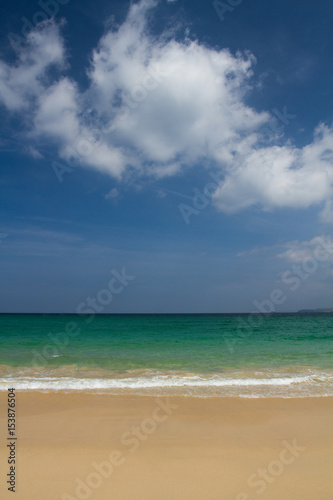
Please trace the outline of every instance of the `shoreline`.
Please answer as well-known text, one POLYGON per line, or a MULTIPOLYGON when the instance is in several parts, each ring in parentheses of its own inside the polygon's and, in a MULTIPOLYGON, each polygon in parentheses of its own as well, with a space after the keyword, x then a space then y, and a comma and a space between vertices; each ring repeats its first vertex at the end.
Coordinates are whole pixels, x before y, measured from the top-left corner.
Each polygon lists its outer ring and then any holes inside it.
MULTIPOLYGON (((302 398, 168 397, 96 394, 77 392, 68 393, 60 392, 16 391, 18 440, 17 445, 18 463, 16 500, 109 500, 113 497, 117 500, 158 500, 164 498, 171 500, 252 500, 258 498, 273 500, 288 498, 295 500, 332 500, 331 464, 333 460, 333 397, 302 398)), ((0 392, 0 427, 6 429, 6 392, 0 392)), ((6 450, 2 445, 0 463, 6 464, 6 450)), ((2 499, 12 498, 9 491, 1 491, 2 499)))
MULTIPOLYGON (((38 390, 33 389, 29 390, 17 391, 21 394, 60 395, 64 395, 69 396, 73 395, 102 397, 123 398, 181 398, 186 399, 211 400, 215 399, 232 400, 266 400, 270 401, 275 400, 303 400, 312 399, 316 400, 321 399, 333 399, 331 394, 292 395, 241 395, 217 394, 209 395, 188 393, 188 394, 167 393, 167 392, 162 393, 118 392, 100 392, 92 390, 38 390)), ((0 389, 0 394, 6 394, 7 390, 0 389)), ((13 384, 10 385, 12 388, 13 384)))
POLYGON ((176 370, 147 369, 113 370, 72 365, 64 365, 57 367, 36 367, 12 368, 5 365, 0 365, 0 391, 5 391, 13 384, 20 392, 28 391, 55 392, 59 391, 116 395, 203 397, 222 397, 267 398, 278 397, 286 398, 309 397, 333 397, 333 370, 324 368, 304 366, 292 367, 288 366, 269 368, 238 368, 207 372, 195 372, 176 370))

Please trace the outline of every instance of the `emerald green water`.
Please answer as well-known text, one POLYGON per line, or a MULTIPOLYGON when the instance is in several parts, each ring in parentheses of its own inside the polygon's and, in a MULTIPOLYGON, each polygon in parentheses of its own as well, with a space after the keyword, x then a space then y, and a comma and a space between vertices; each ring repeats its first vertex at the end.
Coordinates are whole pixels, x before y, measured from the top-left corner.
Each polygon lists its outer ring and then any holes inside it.
POLYGON ((153 376, 155 385, 164 386, 172 379, 176 385, 188 377, 205 377, 221 378, 221 383, 233 373, 233 380, 251 379, 258 376, 258 371, 266 374, 264 378, 306 376, 311 372, 318 379, 323 373, 326 377, 333 367, 333 314, 225 315, 98 315, 94 317, 71 315, 0 315, 0 355, 1 375, 4 383, 11 377, 18 378, 22 384, 26 380, 52 377, 62 381, 71 377, 77 384, 79 379, 109 379, 112 386, 115 379, 124 381, 130 374, 137 387, 149 385, 153 376))

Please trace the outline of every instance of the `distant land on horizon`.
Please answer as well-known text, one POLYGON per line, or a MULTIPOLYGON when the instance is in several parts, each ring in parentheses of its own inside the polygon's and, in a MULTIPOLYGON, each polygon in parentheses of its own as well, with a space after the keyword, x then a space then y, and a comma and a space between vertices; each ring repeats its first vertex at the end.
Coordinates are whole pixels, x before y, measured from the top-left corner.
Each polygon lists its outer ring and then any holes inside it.
POLYGON ((298 313, 332 313, 333 311, 333 307, 329 307, 331 308, 326 308, 308 309, 303 309, 296 312, 298 313))

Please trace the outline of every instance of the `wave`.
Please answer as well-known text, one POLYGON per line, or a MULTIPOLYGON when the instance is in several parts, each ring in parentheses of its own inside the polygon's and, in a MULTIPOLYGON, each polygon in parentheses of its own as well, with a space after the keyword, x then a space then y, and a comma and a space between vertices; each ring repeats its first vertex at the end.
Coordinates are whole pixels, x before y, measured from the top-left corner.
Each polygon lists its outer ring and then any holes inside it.
POLYGON ((78 369, 74 367, 67 367, 60 370, 20 370, 3 373, 0 379, 0 390, 4 391, 13 386, 19 391, 81 391, 116 394, 160 395, 173 395, 205 397, 210 396, 267 397, 292 397, 333 396, 333 372, 326 370, 300 369, 292 371, 282 370, 273 370, 245 372, 238 371, 208 374, 197 374, 182 372, 161 372, 154 370, 131 370, 124 372, 110 372, 106 370, 78 369))

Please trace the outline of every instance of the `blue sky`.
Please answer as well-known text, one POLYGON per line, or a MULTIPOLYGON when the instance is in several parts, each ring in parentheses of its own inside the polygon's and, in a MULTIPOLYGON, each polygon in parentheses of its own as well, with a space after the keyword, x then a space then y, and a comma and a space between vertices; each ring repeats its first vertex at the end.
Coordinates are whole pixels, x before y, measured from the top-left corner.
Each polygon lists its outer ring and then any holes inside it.
POLYGON ((139 2, 70 0, 34 1, 3 2, 0 17, 1 203, 0 238, 1 271, 0 312, 75 312, 81 303, 93 298, 102 312, 226 312, 283 311, 332 306, 333 140, 332 3, 249 0, 223 2, 144 0, 139 2), (106 293, 113 271, 132 277, 118 294, 106 293))

